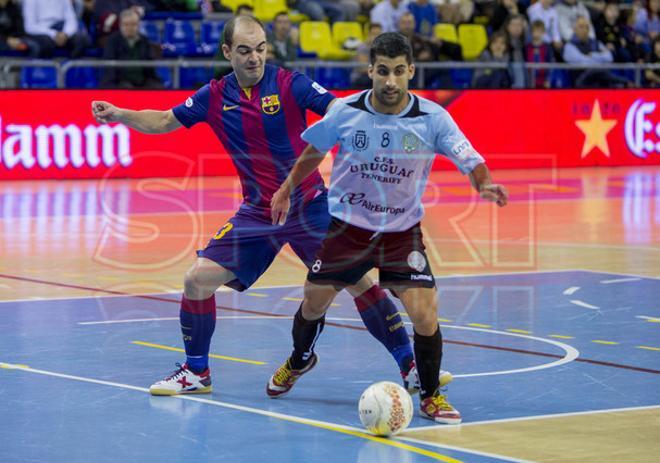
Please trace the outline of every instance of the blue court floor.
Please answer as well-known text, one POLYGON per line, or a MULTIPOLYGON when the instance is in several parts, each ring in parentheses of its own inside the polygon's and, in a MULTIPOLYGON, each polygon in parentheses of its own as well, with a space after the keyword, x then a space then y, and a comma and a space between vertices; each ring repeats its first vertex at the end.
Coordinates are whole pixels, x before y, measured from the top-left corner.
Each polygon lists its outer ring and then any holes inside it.
MULTIPOLYGON (((243 293, 219 291, 217 297, 219 319, 211 349, 214 392, 210 395, 175 397, 151 397, 146 388, 183 362, 178 321, 178 294, 14 301, 0 302, 0 462, 147 462, 216 461, 241 463, 263 461, 344 463, 451 461, 487 462, 519 460, 462 449, 422 444, 402 438, 378 440, 361 429, 356 406, 362 390, 375 381, 400 379, 394 360, 363 328, 349 295, 342 292, 328 315, 328 324, 318 343, 319 367, 299 382, 288 397, 273 401, 265 395, 266 380, 291 351, 291 318, 300 303, 301 287, 256 288, 243 293)), ((452 404, 462 412, 465 424, 513 418, 660 405, 660 279, 578 270, 482 276, 456 276, 437 279, 440 297, 439 315, 445 341, 443 367, 455 375, 447 391, 452 404)), ((416 416, 411 428, 435 425, 416 416)))

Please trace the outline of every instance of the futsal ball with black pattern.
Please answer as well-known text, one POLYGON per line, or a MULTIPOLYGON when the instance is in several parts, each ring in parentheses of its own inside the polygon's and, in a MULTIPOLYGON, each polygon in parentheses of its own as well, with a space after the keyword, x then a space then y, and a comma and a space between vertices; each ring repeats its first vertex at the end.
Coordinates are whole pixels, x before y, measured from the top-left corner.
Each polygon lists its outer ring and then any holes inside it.
POLYGON ((393 382, 383 381, 371 385, 361 395, 359 403, 359 413, 360 419, 365 428, 372 433, 379 436, 391 436, 403 430, 410 424, 413 413, 413 405, 411 396, 403 387, 393 382))

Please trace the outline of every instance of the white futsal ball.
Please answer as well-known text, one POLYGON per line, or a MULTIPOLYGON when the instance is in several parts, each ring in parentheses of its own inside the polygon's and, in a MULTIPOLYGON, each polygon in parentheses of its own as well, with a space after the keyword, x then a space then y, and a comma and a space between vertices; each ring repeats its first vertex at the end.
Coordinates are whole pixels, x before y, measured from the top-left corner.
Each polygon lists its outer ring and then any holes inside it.
POLYGON ((367 430, 376 435, 383 436, 393 435, 403 430, 410 424, 413 413, 413 405, 411 396, 403 387, 393 382, 383 381, 369 386, 363 393, 359 402, 359 412, 360 420, 367 430))

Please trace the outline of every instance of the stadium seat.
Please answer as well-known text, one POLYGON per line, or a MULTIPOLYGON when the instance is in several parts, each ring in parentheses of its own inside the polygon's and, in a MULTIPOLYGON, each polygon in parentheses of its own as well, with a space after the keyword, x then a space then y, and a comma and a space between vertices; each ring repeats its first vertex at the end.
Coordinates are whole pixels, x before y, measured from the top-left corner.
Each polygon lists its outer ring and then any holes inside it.
POLYGON ((142 27, 141 33, 147 37, 150 42, 157 44, 161 44, 161 33, 158 24, 154 22, 144 21, 141 24, 141 29, 142 27))
POLYGON ((265 22, 272 21, 276 14, 288 11, 287 3, 286 0, 254 0, 254 13, 256 17, 260 20, 265 22))
POLYGON ((186 56, 195 55, 197 51, 194 28, 189 21, 181 20, 168 20, 165 25, 163 40, 163 46, 164 56, 186 56))
POLYGON ((483 25, 473 24, 460 24, 458 27, 458 40, 463 52, 463 56, 465 60, 472 60, 477 59, 486 46, 487 46, 488 40, 486 29, 483 25))
POLYGON ((226 7, 231 9, 232 11, 236 11, 237 7, 243 5, 248 5, 254 7, 255 0, 221 0, 221 4, 226 7))
POLYGON ((319 21, 307 21, 300 24, 300 48, 305 53, 315 53, 321 60, 345 60, 351 58, 352 54, 351 52, 338 48, 333 45, 330 27, 327 22, 319 21))
POLYGON ((205 21, 201 23, 200 36, 200 54, 212 56, 217 52, 221 38, 224 26, 224 22, 220 21, 205 21))
POLYGON ((172 74, 172 69, 168 67, 156 67, 156 73, 165 88, 172 88, 173 83, 172 74))
POLYGON ((55 67, 25 67, 21 69, 20 84, 21 88, 39 88, 43 89, 50 88, 57 88, 57 73, 55 67))
POLYGON ((434 26, 434 36, 439 39, 449 42, 457 43, 459 42, 457 33, 455 25, 450 23, 439 23, 434 26))
POLYGON ((209 82, 213 77, 214 69, 209 67, 180 67, 180 88, 199 88, 209 82))
POLYGON ((334 46, 340 49, 342 49, 346 40, 350 38, 356 39, 361 42, 364 40, 362 26, 357 22, 341 22, 339 21, 332 24, 332 37, 334 46))
POLYGON ((65 76, 65 86, 68 88, 86 88, 84 89, 98 88, 99 82, 99 69, 92 67, 73 67, 68 70, 65 76))

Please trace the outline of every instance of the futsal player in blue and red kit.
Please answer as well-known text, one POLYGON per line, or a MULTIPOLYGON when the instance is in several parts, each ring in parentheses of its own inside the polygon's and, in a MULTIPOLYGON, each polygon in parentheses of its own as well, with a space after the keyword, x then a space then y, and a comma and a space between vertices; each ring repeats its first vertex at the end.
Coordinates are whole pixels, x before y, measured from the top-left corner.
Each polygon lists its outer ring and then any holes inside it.
MULTIPOLYGON (((267 44, 263 24, 249 16, 240 16, 232 19, 224 26, 222 49, 234 72, 203 87, 182 104, 166 111, 121 109, 101 100, 92 102, 93 115, 99 123, 119 122, 144 133, 165 133, 202 122, 207 123, 230 154, 241 181, 244 202, 239 209, 198 254, 196 261, 185 275, 180 317, 187 361, 173 373, 150 387, 153 395, 172 395, 186 393, 209 393, 212 389, 208 359, 210 344, 216 321, 215 291, 223 284, 241 292, 251 286, 268 268, 283 245, 287 243, 309 268, 330 224, 325 184, 318 170, 301 183, 293 194, 291 213, 285 227, 272 225, 270 203, 273 194, 285 179, 306 145, 299 136, 306 128, 306 109, 321 115, 334 103, 334 96, 302 74, 265 64, 267 44)), ((354 298, 359 313, 368 331, 384 345, 398 363, 405 386, 412 390, 419 386, 411 344, 395 306, 382 289, 365 276, 356 285, 346 288, 354 298)), ((451 375, 443 371, 440 380, 445 384, 451 380, 451 375)), ((295 317, 302 320, 299 310, 295 317)))

